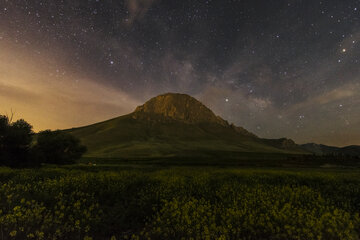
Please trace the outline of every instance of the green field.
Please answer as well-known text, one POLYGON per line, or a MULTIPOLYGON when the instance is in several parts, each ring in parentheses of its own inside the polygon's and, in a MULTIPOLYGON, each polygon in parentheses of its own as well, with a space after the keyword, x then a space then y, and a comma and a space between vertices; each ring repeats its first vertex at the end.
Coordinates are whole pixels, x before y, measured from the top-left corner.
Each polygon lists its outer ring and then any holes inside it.
POLYGON ((162 167, 154 165, 103 165, 91 166, 80 164, 75 166, 55 167, 48 166, 40 169, 16 170, 5 168, 0 168, 0 239, 285 239, 360 239, 360 171, 356 169, 309 169, 215 167, 162 167))

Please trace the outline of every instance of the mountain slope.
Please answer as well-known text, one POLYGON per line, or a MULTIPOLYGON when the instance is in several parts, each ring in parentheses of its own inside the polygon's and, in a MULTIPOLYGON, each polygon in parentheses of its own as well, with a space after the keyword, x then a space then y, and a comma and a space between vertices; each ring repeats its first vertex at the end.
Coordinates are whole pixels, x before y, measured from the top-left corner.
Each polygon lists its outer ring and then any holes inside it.
POLYGON ((170 93, 155 97, 151 99, 143 105, 136 108, 134 112, 117 118, 85 127, 67 130, 79 138, 88 148, 87 156, 92 157, 125 158, 151 158, 162 157, 201 156, 209 156, 221 152, 225 154, 235 155, 241 153, 277 153, 282 154, 305 153, 296 144, 290 147, 285 144, 281 145, 284 140, 267 140, 261 139, 241 127, 237 127, 217 116, 209 109, 194 98, 184 94, 176 94, 170 93))

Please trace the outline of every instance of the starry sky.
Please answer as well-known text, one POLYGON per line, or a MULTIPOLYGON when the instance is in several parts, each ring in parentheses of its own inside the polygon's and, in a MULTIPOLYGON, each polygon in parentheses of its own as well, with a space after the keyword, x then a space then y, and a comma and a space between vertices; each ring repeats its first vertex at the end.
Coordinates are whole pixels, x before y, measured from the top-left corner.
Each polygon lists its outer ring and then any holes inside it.
POLYGON ((325 0, 321 1, 307 0, 76 0, 0 0, 0 114, 14 112, 16 118, 24 118, 34 125, 35 130, 67 128, 89 124, 129 113, 145 101, 156 95, 169 92, 187 93, 197 98, 219 115, 230 122, 248 129, 261 137, 271 138, 288 137, 299 143, 313 142, 341 146, 360 143, 360 0, 325 0))

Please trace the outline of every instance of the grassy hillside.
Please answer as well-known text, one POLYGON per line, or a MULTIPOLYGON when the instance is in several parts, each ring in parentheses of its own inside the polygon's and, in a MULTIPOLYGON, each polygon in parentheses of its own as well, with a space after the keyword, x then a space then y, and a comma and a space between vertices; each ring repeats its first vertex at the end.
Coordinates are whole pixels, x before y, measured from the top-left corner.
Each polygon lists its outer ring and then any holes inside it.
MULTIPOLYGON (((232 128, 213 123, 208 123, 190 124, 177 121, 149 121, 141 119, 134 119, 131 114, 85 127, 68 130, 82 141, 88 148, 87 157, 126 158, 146 158, 169 157, 192 155, 197 156, 207 156, 211 155, 215 152, 220 152, 245 153, 250 152, 273 153, 283 153, 287 154, 300 153, 304 153, 300 150, 294 149, 280 149, 264 142, 264 140, 254 137, 244 135, 237 132, 232 128)), ((153 119, 160 116, 152 116, 153 119)))

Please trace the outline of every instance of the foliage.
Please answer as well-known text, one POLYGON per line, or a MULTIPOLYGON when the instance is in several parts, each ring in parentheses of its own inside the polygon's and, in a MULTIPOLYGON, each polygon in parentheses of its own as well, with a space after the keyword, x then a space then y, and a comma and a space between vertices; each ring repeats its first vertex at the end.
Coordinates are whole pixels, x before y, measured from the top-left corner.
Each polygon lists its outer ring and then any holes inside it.
POLYGON ((55 180, 48 180, 21 184, 11 181, 9 181, 1 186, 0 191, 1 206, 0 215, 1 235, 2 239, 67 239, 82 238, 86 236, 90 229, 89 224, 94 224, 98 223, 100 214, 98 204, 92 193, 79 190, 74 188, 70 191, 66 190, 74 180, 77 185, 81 179, 62 178, 55 180))
POLYGON ((9 166, 16 167, 26 166, 30 160, 29 155, 33 135, 32 126, 23 119, 18 120, 15 122, 11 122, 7 116, 0 116, 0 164, 9 166))
POLYGON ((45 168, 37 170, 22 170, 0 169, 0 239, 285 239, 359 239, 360 229, 360 179, 358 170, 331 171, 327 170, 286 171, 276 170, 197 168, 180 168, 160 169, 119 166, 99 167, 80 166, 71 168, 45 168))
POLYGON ((82 156, 82 154, 86 151, 86 147, 80 144, 80 140, 66 132, 60 131, 54 131, 46 130, 36 135, 37 140, 34 145, 34 133, 31 125, 22 119, 12 122, 12 116, 10 119, 6 116, 0 115, 0 165, 14 167, 31 167, 38 166, 42 163, 65 164, 73 163, 82 156))
POLYGON ((35 147, 37 153, 43 163, 62 164, 66 164, 73 163, 82 156, 82 154, 86 152, 86 147, 80 144, 80 140, 68 133, 61 131, 54 131, 46 130, 38 133, 37 137, 37 141, 35 147))

